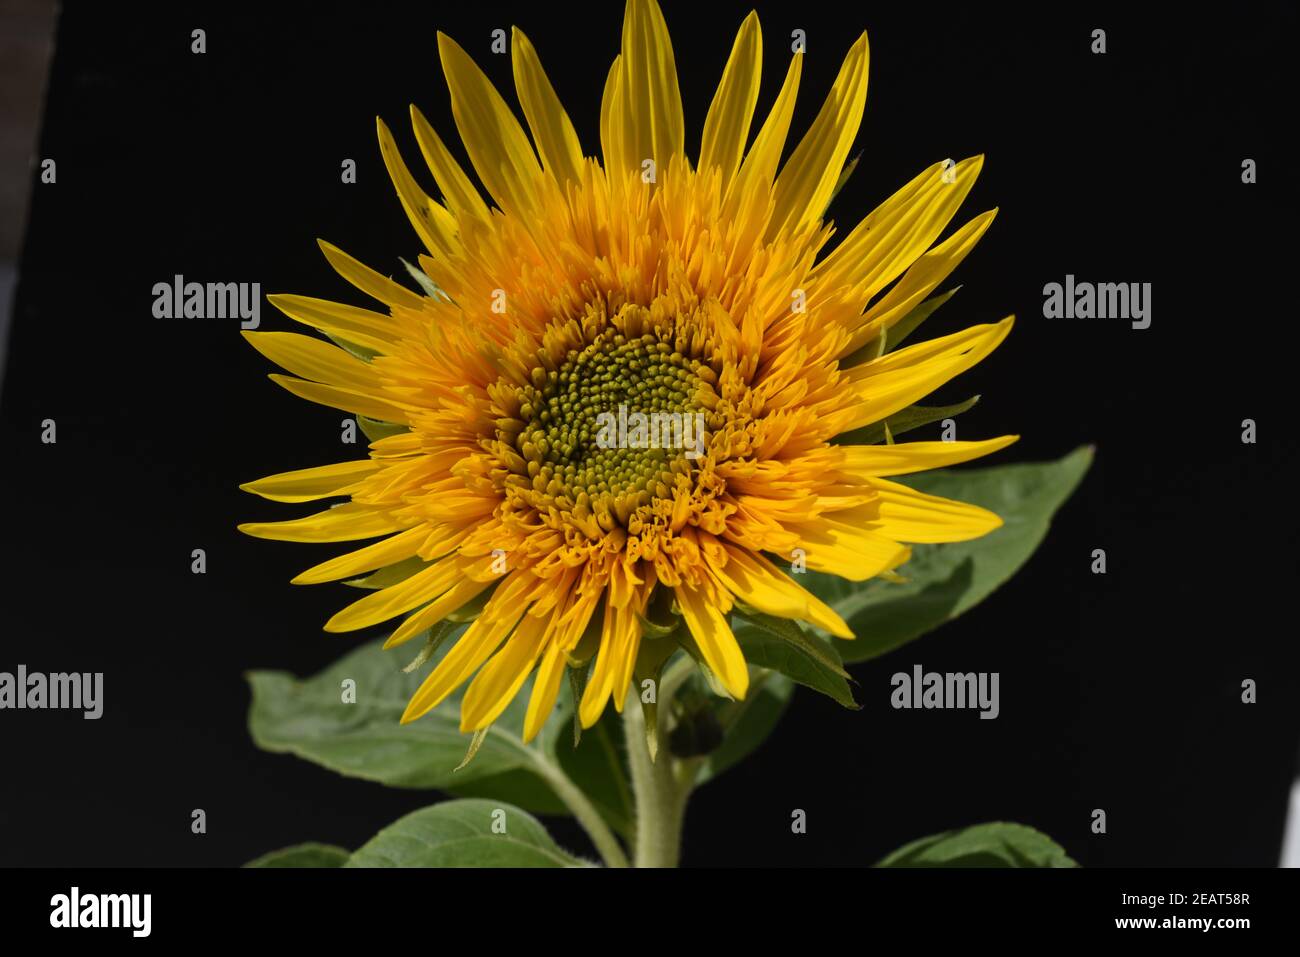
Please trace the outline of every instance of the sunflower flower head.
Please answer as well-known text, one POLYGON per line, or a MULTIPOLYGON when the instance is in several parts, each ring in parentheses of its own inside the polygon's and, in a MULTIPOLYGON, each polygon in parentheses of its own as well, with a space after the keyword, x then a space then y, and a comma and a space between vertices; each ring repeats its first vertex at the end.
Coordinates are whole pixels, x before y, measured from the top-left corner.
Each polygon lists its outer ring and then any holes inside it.
POLYGON ((935 164, 912 180, 825 253, 834 229, 825 217, 859 127, 867 94, 867 35, 853 45, 819 114, 782 165, 804 54, 794 54, 779 93, 752 139, 763 50, 754 13, 740 27, 691 163, 670 38, 655 0, 627 0, 621 49, 606 77, 600 120, 601 159, 586 156, 528 38, 513 31, 513 75, 528 132, 480 69, 452 39, 438 37, 456 127, 485 196, 413 106, 414 136, 442 199, 424 193, 380 120, 379 146, 401 202, 423 244, 421 295, 322 242, 323 252, 344 279, 383 305, 383 312, 298 296, 271 297, 278 309, 333 340, 282 332, 245 333, 254 346, 293 375, 271 377, 297 396, 377 421, 365 459, 275 475, 243 487, 282 502, 348 499, 305 519, 240 526, 254 536, 292 541, 373 543, 305 570, 294 582, 317 583, 362 576, 372 591, 331 618, 326 630, 348 632, 406 616, 387 641, 397 646, 452 615, 473 620, 412 698, 403 720, 415 720, 469 681, 460 710, 463 731, 491 725, 532 676, 524 736, 534 737, 553 708, 566 667, 589 669, 578 715, 590 727, 610 703, 622 710, 634 673, 665 656, 663 621, 730 695, 744 697, 750 672, 729 623, 735 605, 853 637, 843 620, 780 566, 787 562, 857 581, 891 573, 909 559, 908 543, 954 542, 986 534, 1001 522, 984 509, 915 492, 888 477, 955 463, 997 450, 1015 440, 857 445, 846 434, 883 421, 990 354, 1010 330, 1010 319, 886 353, 888 331, 914 311, 975 245, 994 215, 979 215, 934 246, 974 182, 983 158, 935 164))

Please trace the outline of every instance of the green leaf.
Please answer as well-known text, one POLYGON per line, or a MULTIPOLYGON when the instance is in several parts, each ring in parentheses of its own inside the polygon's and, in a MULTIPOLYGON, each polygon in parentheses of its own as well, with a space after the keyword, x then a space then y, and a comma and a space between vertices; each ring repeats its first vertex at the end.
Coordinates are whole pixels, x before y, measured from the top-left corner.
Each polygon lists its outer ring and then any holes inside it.
POLYGON ((792 646, 838 677, 851 680, 851 676, 844 669, 838 652, 832 647, 812 636, 795 620, 773 616, 746 608, 739 617, 742 626, 747 624, 792 646))
POLYGON ((480 778, 526 767, 530 758, 522 744, 511 740, 506 733, 492 733, 483 743, 476 760, 461 772, 454 771, 465 755, 470 738, 459 731, 459 694, 452 696, 453 702, 406 726, 399 724, 407 703, 424 678, 423 673, 404 674, 402 668, 409 657, 405 650, 384 652, 379 641, 358 648, 312 678, 300 680, 285 672, 253 672, 248 677, 254 694, 248 723, 255 743, 266 751, 291 753, 351 777, 357 777, 397 787, 445 789, 480 778), (355 681, 356 703, 344 703, 341 688, 345 679, 355 681))
POLYGON ((521 733, 531 686, 525 686, 483 738, 472 762, 459 770, 473 737, 458 730, 463 686, 430 713, 407 725, 399 724, 407 703, 426 675, 456 642, 443 640, 428 664, 407 675, 402 669, 412 657, 406 647, 384 651, 381 640, 364 645, 312 678, 300 679, 281 671, 249 673, 253 694, 248 723, 255 743, 266 751, 293 754, 344 775, 402 788, 437 789, 455 795, 492 798, 512 802, 535 813, 568 815, 568 810, 538 774, 535 762, 543 757, 559 764, 581 789, 588 793, 614 829, 626 834, 631 820, 630 801, 623 799, 620 760, 604 735, 587 732, 578 748, 550 740, 557 731, 567 732, 572 696, 566 686, 535 747, 522 744, 521 733), (342 682, 349 678, 356 682, 356 704, 342 703, 342 682))
POLYGON ((305 843, 270 852, 244 865, 247 868, 327 868, 344 866, 351 853, 340 847, 318 843, 305 843))
POLYGON ((938 470, 900 479, 917 490, 983 506, 1001 516, 1005 525, 990 534, 968 542, 914 546, 912 559, 897 570, 908 581, 905 585, 874 579, 861 584, 810 571, 799 577, 802 584, 832 606, 847 622, 858 638, 834 645, 847 662, 867 661, 902 645, 975 607, 1021 568, 1045 537, 1053 515, 1078 486, 1093 460, 1093 447, 1081 447, 1058 461, 978 469, 938 470))
POLYGON ((447 794, 461 798, 477 798, 507 800, 535 814, 569 817, 570 812, 545 781, 530 770, 519 769, 475 779, 442 789, 447 794))
POLYGON ((1020 824, 998 822, 983 824, 930 836, 910 843, 888 855, 875 866, 881 867, 1020 867, 1065 868, 1078 866, 1057 843, 1037 830, 1020 824))
POLYGON ((744 701, 729 702, 719 709, 719 717, 725 728, 722 744, 708 755, 699 772, 696 783, 701 784, 717 776, 746 757, 760 746, 776 726, 787 707, 794 690, 794 682, 783 674, 772 671, 762 673, 752 684, 744 701))
POLYGON ((969 410, 978 403, 980 396, 976 395, 964 401, 949 406, 931 407, 912 405, 887 418, 841 435, 833 441, 838 445, 863 445, 876 444, 886 440, 887 431, 894 437, 936 421, 954 417, 969 410))
POLYGON ((346 867, 559 867, 584 866, 582 862, 561 850, 537 820, 518 807, 489 800, 470 799, 445 802, 413 812, 384 829, 354 853, 347 862, 346 867))
POLYGON ((795 621, 749 612, 742 619, 747 623, 733 629, 746 661, 754 665, 780 672, 796 682, 828 696, 844 707, 859 709, 849 686, 850 676, 843 668, 838 651, 820 638, 805 632, 795 621))

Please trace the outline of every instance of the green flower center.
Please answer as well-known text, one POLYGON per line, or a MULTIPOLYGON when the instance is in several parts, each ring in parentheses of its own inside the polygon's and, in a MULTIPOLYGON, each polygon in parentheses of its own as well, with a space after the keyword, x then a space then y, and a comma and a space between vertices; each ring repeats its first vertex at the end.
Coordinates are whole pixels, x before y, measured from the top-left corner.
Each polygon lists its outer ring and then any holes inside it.
POLYGON ((716 378, 706 364, 675 349, 674 344, 648 333, 632 339, 610 326, 581 350, 570 350, 557 370, 534 369, 532 385, 520 390, 520 419, 524 424, 513 445, 524 459, 534 490, 554 496, 565 495, 575 502, 583 498, 632 496, 636 507, 655 497, 667 497, 677 473, 687 469, 703 433, 705 409, 696 396, 716 378))

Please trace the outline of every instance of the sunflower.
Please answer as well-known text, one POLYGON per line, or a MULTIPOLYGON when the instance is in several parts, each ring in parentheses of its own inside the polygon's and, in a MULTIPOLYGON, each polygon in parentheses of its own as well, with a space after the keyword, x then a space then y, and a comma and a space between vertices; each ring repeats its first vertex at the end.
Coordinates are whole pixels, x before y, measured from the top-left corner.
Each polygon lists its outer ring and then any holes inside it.
POLYGON ((282 312, 332 340, 284 332, 245 332, 253 347, 294 375, 270 377, 297 396, 374 421, 368 458, 270 476, 242 487, 269 500, 294 503, 341 497, 349 500, 297 520, 241 525, 250 536, 302 542, 376 541, 305 570, 294 583, 323 583, 363 575, 372 592, 333 615, 325 630, 344 633, 407 616, 386 641, 396 647, 452 616, 471 622, 412 697, 402 721, 417 720, 466 682, 460 724, 467 733, 490 725, 533 676, 523 732, 531 740, 552 711, 566 668, 584 668, 579 719, 591 727, 610 700, 621 711, 632 681, 682 643, 735 699, 746 695, 750 671, 729 623, 733 608, 802 621, 842 639, 854 637, 843 619, 781 567, 787 563, 856 581, 897 574, 915 544, 973 539, 1001 525, 998 516, 977 507, 920 493, 887 478, 969 460, 1005 447, 1016 439, 861 445, 843 436, 895 414, 989 354, 1009 333, 1011 318, 886 353, 885 333, 915 310, 981 238, 996 210, 979 215, 933 246, 971 188, 983 157, 937 163, 905 185, 825 253, 834 230, 825 216, 861 122, 867 89, 868 45, 865 33, 854 43, 819 114, 782 166, 804 54, 794 53, 775 102, 750 143, 763 55, 759 20, 752 12, 740 27, 704 125, 696 163, 687 158, 682 103, 667 26, 655 0, 627 0, 620 53, 605 80, 599 127, 601 158, 587 157, 530 41, 516 28, 512 36, 513 78, 528 131, 462 48, 441 33, 437 41, 459 136, 488 201, 418 110, 411 108, 415 138, 442 199, 424 193, 380 119, 379 146, 399 199, 423 245, 419 294, 322 242, 323 254, 345 280, 383 305, 384 312, 294 295, 269 297, 282 312))

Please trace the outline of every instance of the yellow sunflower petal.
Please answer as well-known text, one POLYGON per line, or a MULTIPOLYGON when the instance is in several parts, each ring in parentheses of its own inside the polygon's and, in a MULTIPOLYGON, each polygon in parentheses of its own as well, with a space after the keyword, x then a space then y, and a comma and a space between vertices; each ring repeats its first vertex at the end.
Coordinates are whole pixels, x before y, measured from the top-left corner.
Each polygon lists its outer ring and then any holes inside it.
POLYGON ((839 615, 777 568, 762 556, 734 546, 726 545, 727 562, 720 567, 712 566, 713 573, 738 599, 761 612, 778 617, 802 619, 823 628, 840 638, 853 638, 852 631, 839 615))
POLYGON ((619 90, 622 100, 622 116, 630 123, 631 140, 624 144, 623 151, 638 168, 645 159, 653 160, 659 172, 666 170, 671 159, 684 152, 684 117, 671 40, 661 11, 656 0, 626 0, 621 49, 622 74, 619 90))
POLYGON ((854 581, 863 581, 896 568, 910 558, 910 549, 885 535, 865 527, 859 519, 849 522, 839 520, 842 512, 810 522, 791 526, 799 535, 807 567, 854 581))
POLYGON ((505 102, 490 81, 457 43, 439 32, 438 43, 444 71, 450 91, 455 122, 475 170, 488 192, 504 211, 523 216, 536 205, 535 188, 542 171, 528 138, 505 102))
POLYGON ((462 608, 491 586, 491 582, 464 579, 412 614, 389 636, 384 645, 385 650, 404 643, 438 622, 462 608))
POLYGON ((363 390, 332 386, 272 373, 269 378, 295 395, 313 402, 382 421, 402 424, 407 421, 406 412, 401 408, 363 390))
POLYGON ((485 664, 467 688, 462 704, 460 730, 464 732, 473 732, 492 724, 510 704, 528 677, 545 646, 551 622, 551 616, 541 618, 526 614, 504 646, 485 664))
POLYGON ((412 225, 430 253, 436 256, 452 257, 458 248, 455 222, 447 210, 424 193, 416 183, 402 159, 388 127, 382 120, 377 118, 377 130, 383 159, 400 201, 412 225))
POLYGON ((959 373, 974 366, 999 346, 1011 329, 1013 316, 998 323, 976 326, 952 335, 899 350, 850 371, 857 392, 862 399, 845 431, 881 420, 922 398, 959 373))
POLYGON ((762 35, 757 13, 752 11, 743 22, 735 40, 718 88, 705 120, 699 159, 699 168, 702 172, 716 166, 721 172, 721 190, 724 195, 739 166, 746 144, 759 92, 762 58, 762 35))
POLYGON ((952 219, 973 186, 983 166, 983 155, 964 160, 949 168, 945 162, 936 163, 866 217, 853 230, 812 272, 817 282, 828 287, 849 283, 859 286, 865 299, 869 299, 891 282, 928 249, 952 219))
POLYGON ((301 573, 291 581, 295 584, 314 584, 332 581, 388 566, 417 555, 423 542, 431 536, 427 526, 419 525, 376 543, 319 564, 301 573))
POLYGON ((704 591, 682 584, 673 590, 689 630, 710 669, 728 691, 737 699, 743 698, 747 692, 749 681, 748 670, 743 655, 726 619, 704 591))
POLYGON ((516 90, 545 171, 562 183, 581 180, 582 151, 575 129, 544 71, 534 47, 521 29, 512 28, 512 63, 516 90))
POLYGON ((311 501, 344 493, 362 479, 379 469, 381 464, 369 459, 364 459, 280 473, 241 485, 241 489, 273 501, 292 503, 311 501))
POLYGON ((995 208, 975 217, 941 244, 923 255, 912 265, 894 287, 864 314, 860 328, 850 341, 848 348, 854 349, 876 337, 880 331, 890 328, 920 304, 928 294, 954 270, 978 242, 992 222, 997 212, 995 208))
POLYGON ((626 685, 619 691, 620 676, 624 674, 627 663, 635 658, 640 636, 640 626, 631 607, 616 607, 610 602, 606 606, 598 654, 580 704, 579 715, 583 728, 590 728, 599 718, 612 694, 616 709, 621 711, 623 706, 622 696, 626 691, 626 685))
POLYGON ((378 391, 381 387, 379 378, 368 364, 335 345, 309 336, 283 332, 255 332, 244 330, 240 333, 262 354, 288 371, 310 380, 368 392, 378 391))
POLYGON ((318 245, 331 265, 341 276, 355 287, 373 298, 391 306, 398 305, 419 310, 422 306, 422 297, 391 279, 366 266, 333 245, 323 240, 318 240, 318 245))
POLYGON ((807 222, 822 217, 857 134, 866 101, 869 50, 867 36, 864 32, 850 50, 828 97, 814 122, 784 167, 775 185, 775 209, 769 224, 769 235, 798 230, 807 222))
POLYGON ((436 598, 453 585, 462 573, 462 563, 452 559, 444 559, 391 586, 374 592, 344 608, 329 619, 325 626, 325 631, 336 632, 352 631, 386 621, 436 598))
POLYGON ((274 294, 267 297, 271 303, 291 318, 325 332, 334 334, 352 343, 382 353, 390 352, 394 344, 400 340, 401 334, 396 322, 390 317, 368 310, 324 300, 294 295, 274 294))
POLYGON ((1003 525, 1001 518, 989 510, 973 505, 916 491, 906 486, 883 479, 872 479, 869 484, 877 491, 879 498, 878 510, 872 524, 879 533, 908 543, 936 543, 964 541, 985 535, 1003 525))
POLYGON ((741 549, 725 548, 726 561, 711 565, 712 573, 736 598, 761 612, 782 618, 801 618, 807 604, 799 593, 794 590, 783 587, 781 583, 754 562, 747 560, 749 553, 741 549))
POLYGON ((349 502, 307 517, 288 521, 265 523, 245 523, 238 526, 239 530, 250 536, 274 540, 301 542, 336 542, 357 540, 376 537, 403 530, 407 526, 397 522, 389 512, 349 502))
POLYGON ((438 187, 442 192, 448 208, 457 217, 487 221, 489 217, 487 206, 478 191, 420 111, 412 104, 410 110, 413 128, 421 151, 438 187))
POLYGON ((624 172, 638 165, 625 146, 623 134, 623 109, 621 89, 622 79, 622 55, 615 58, 607 75, 602 97, 599 129, 604 166, 610 174, 624 172))
POLYGON ((495 595, 482 614, 470 626, 424 681, 409 702, 401 719, 402 724, 419 718, 434 708, 463 683, 493 654, 524 615, 527 606, 517 603, 512 607, 493 607, 499 604, 495 595))
POLYGON ((734 214, 736 208, 744 205, 745 198, 751 193, 767 191, 773 183, 790 125, 799 88, 803 59, 803 54, 796 54, 792 58, 780 91, 753 144, 742 163, 740 171, 731 185, 728 197, 728 210, 734 214))
POLYGON ((541 730, 554 707, 564 675, 566 659, 560 646, 553 641, 548 647, 538 667, 525 717, 523 738, 526 743, 532 741, 541 730))
POLYGON ((1019 436, 1009 435, 982 441, 936 441, 840 447, 844 457, 843 470, 861 477, 873 477, 905 474, 957 464, 987 455, 1005 448, 1018 440, 1019 436))

